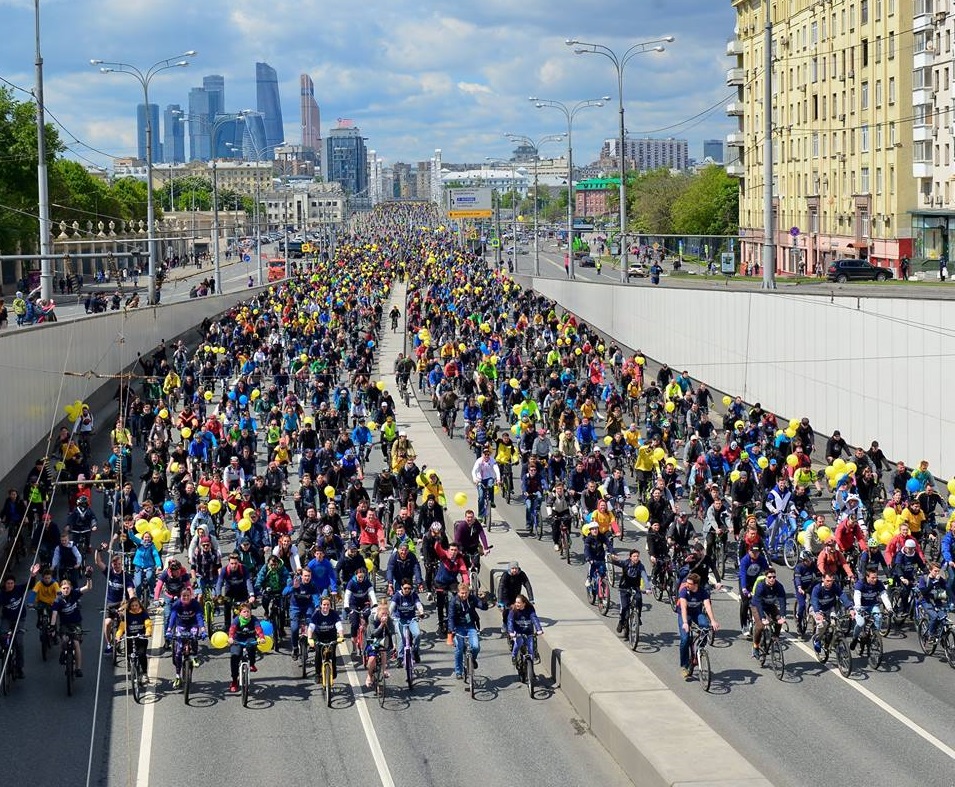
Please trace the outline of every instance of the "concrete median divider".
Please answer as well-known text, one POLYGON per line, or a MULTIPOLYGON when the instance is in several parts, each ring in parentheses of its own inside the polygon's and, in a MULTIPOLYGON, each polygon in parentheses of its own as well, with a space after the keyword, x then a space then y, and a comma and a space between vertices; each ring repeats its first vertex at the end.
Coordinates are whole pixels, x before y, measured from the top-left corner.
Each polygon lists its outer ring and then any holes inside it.
MULTIPOLYGON (((489 540, 495 547, 482 563, 482 581, 490 586, 511 561, 518 561, 534 585, 536 605, 545 633, 539 640, 541 661, 583 721, 634 782, 641 787, 668 787, 676 785, 767 787, 772 784, 667 687, 597 616, 596 608, 589 606, 583 596, 585 573, 580 569, 580 596, 572 592, 537 553, 528 547, 510 524, 500 525, 500 505, 489 540)), ((475 501, 474 484, 450 454, 444 437, 435 431, 414 398, 410 408, 396 400, 396 419, 402 430, 406 428, 421 462, 436 470, 443 483, 448 500, 447 523, 463 518, 463 508, 453 502, 454 493, 467 492, 469 505, 475 501)), ((404 334, 384 332, 381 343, 381 369, 390 369, 397 353, 403 350, 404 334)), ((497 610, 484 615, 485 628, 501 626, 497 610)), ((404 285, 396 286, 392 300, 404 311, 404 285)), ((398 390, 393 373, 380 375, 390 390, 398 390)), ((680 674, 675 646, 673 656, 674 675, 680 674)))

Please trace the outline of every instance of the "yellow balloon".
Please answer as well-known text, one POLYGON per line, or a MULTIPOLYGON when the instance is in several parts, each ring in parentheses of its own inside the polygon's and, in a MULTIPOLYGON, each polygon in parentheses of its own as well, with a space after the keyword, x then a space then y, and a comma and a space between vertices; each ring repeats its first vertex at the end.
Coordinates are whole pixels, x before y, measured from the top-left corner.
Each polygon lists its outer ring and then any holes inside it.
POLYGON ((208 502, 208 509, 211 514, 218 514, 222 507, 221 501, 215 499, 208 502))
POLYGON ((477 402, 479 405, 483 405, 486 401, 486 396, 482 395, 477 396, 477 402))
POLYGON ((257 646, 258 651, 262 653, 268 653, 273 649, 274 645, 274 640, 272 636, 265 636, 262 643, 259 643, 257 646))
POLYGON ((374 421, 368 421, 366 425, 369 430, 373 431, 377 429, 378 428, 378 424, 374 421))
POLYGON ((757 464, 760 469, 764 469, 768 467, 770 461, 764 456, 760 456, 757 460, 757 464))
POLYGON ((955 494, 950 494, 948 500, 949 504, 951 507, 955 507, 955 494))
POLYGON ((65 464, 63 461, 59 461, 55 463, 54 468, 57 472, 61 471, 65 469, 65 464))
POLYGON ((807 534, 804 530, 798 534, 797 539, 798 543, 805 548, 807 545, 807 534))
POLYGON ((386 385, 384 381, 378 381, 376 384, 377 389, 380 391, 384 391, 386 387, 386 385))
POLYGON ((648 508, 644 505, 640 505, 635 508, 634 514, 634 518, 639 522, 645 524, 649 519, 650 513, 648 508))
POLYGON ((824 543, 828 541, 831 537, 832 533, 831 529, 827 526, 820 526, 816 531, 818 537, 820 541, 824 543))
POLYGON ((884 529, 876 535, 879 541, 883 546, 888 545, 890 541, 894 538, 894 534, 891 530, 884 529))
POLYGON ((191 428, 187 427, 183 427, 181 430, 181 435, 183 439, 187 439, 191 438, 192 434, 191 428))
POLYGON ((786 459, 787 465, 792 468, 796 467, 799 461, 795 454, 790 454, 786 459))
POLYGON ((731 482, 735 482, 739 480, 740 476, 740 471, 734 469, 730 474, 730 478, 731 482))
POLYGON ((857 467, 856 463, 850 461, 850 462, 845 463, 845 472, 851 474, 855 473, 857 471, 857 467))
POLYGON ((656 447, 652 454, 653 459, 657 462, 661 462, 665 458, 666 454, 665 450, 661 447, 656 447))
POLYGON ((453 499, 456 505, 462 507, 466 505, 468 500, 467 496, 464 492, 459 492, 454 495, 453 499))
POLYGON ((139 519, 135 524, 135 529, 137 534, 141 535, 145 532, 150 528, 149 522, 144 519, 139 519))
POLYGON ((839 458, 834 461, 832 465, 836 472, 841 473, 846 472, 846 463, 843 459, 839 458))
POLYGON ((516 389, 519 388, 519 381, 515 378, 512 377, 509 381, 509 384, 512 389, 516 389))
POLYGON ((608 435, 603 438, 603 440, 604 444, 608 446, 611 445, 612 441, 612 437, 608 435))
POLYGON ((169 417, 169 413, 167 409, 164 408, 159 411, 158 416, 163 419, 167 419, 169 417))
POLYGON ((366 570, 368 574, 372 574, 375 570, 375 563, 369 558, 365 558, 365 564, 366 570))
POLYGON ((335 497, 335 493, 336 491, 334 487, 329 485, 323 489, 326 498, 331 499, 335 497))
POLYGON ((675 405, 673 401, 667 401, 664 406, 665 412, 672 413, 675 409, 675 405))
POLYGON ((242 518, 237 524, 238 529, 242 532, 246 532, 250 530, 252 526, 251 520, 246 518, 242 518))
POLYGON ((896 517, 897 515, 895 509, 890 507, 885 507, 882 513, 882 517, 885 521, 887 523, 891 525, 895 523, 896 517))
POLYGON ((575 355, 579 356, 580 355, 582 354, 582 351, 580 347, 576 347, 574 351, 575 355))
POLYGON ((259 389, 252 389, 250 396, 251 401, 255 401, 259 399, 261 395, 261 393, 259 389))
POLYGON ((641 366, 645 365, 645 358, 641 356, 637 356, 639 357, 636 357, 635 361, 637 365, 641 366))
POLYGON ((793 430, 794 431, 798 428, 800 423, 798 419, 791 419, 788 424, 789 428, 793 430))
POLYGON ((212 400, 214 397, 214 395, 212 391, 207 390, 203 395, 205 400, 208 402, 212 400))
POLYGON ((722 400, 723 405, 728 407, 732 402, 732 398, 728 395, 723 395, 722 400))
POLYGON ((164 525, 163 519, 157 516, 149 519, 149 525, 150 529, 162 529, 164 525))
POLYGON ((163 534, 162 528, 158 527, 151 527, 148 532, 152 535, 153 542, 157 548, 161 548, 163 544, 163 534))
POLYGON ((790 427, 784 430, 784 434, 787 438, 791 439, 795 437, 796 433, 795 429, 790 427))
POLYGON ((200 497, 204 497, 208 496, 209 492, 209 487, 200 484, 197 488, 197 492, 200 497))
POLYGON ((228 634, 223 631, 215 631, 210 638, 210 643, 214 648, 221 649, 228 647, 228 634))

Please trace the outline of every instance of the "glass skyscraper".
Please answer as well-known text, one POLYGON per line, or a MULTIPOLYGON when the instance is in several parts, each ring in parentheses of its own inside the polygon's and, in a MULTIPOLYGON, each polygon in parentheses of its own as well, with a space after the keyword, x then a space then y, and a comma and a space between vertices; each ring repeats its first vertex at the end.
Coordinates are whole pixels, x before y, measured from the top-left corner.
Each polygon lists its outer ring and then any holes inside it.
POLYGON ((285 139, 280 95, 278 85, 277 74, 274 68, 263 62, 256 62, 256 82, 257 110, 262 113, 265 130, 266 146, 273 146, 280 145, 285 139))
POLYGON ((212 119, 219 115, 224 114, 225 110, 224 89, 224 77, 220 75, 208 75, 203 77, 203 88, 209 95, 209 114, 212 119))
MULTIPOLYGON (((159 105, 149 103, 149 120, 151 136, 152 158, 152 163, 161 163, 163 159, 162 153, 161 132, 159 121, 159 105)), ((146 104, 137 104, 137 127, 138 157, 141 161, 146 159, 147 142, 146 137, 147 123, 146 104)))
POLYGON ((368 203, 369 198, 366 192, 368 187, 367 154, 365 143, 359 128, 350 125, 350 121, 341 121, 339 126, 330 130, 325 138, 325 149, 323 161, 323 168, 326 181, 340 183, 347 195, 358 196, 358 204, 368 203))
POLYGON ((163 159, 165 163, 182 163, 186 162, 185 153, 185 125, 182 118, 183 113, 180 104, 168 104, 164 112, 163 123, 163 159))
POLYGON ((211 128, 210 113, 210 101, 213 97, 203 88, 196 87, 190 90, 189 97, 189 118, 188 122, 190 145, 190 161, 208 161, 211 157, 211 145, 210 132, 211 128))

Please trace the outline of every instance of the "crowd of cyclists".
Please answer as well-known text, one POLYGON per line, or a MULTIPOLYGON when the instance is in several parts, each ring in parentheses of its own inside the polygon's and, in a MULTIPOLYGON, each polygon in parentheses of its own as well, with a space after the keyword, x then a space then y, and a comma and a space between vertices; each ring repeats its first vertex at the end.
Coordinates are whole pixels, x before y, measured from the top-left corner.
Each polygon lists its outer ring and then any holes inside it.
POLYGON ((529 577, 512 561, 492 595, 480 590, 480 563, 495 516, 514 500, 523 504, 526 535, 550 537, 555 554, 568 562, 583 558, 586 596, 608 614, 611 584, 619 586, 617 631, 628 638, 641 623, 644 592, 670 604, 675 614, 682 674, 691 677, 694 635, 719 628, 710 593, 738 579, 740 628, 759 658, 790 613, 823 661, 843 631, 850 651, 876 630, 912 622, 926 651, 941 643, 955 667, 955 635, 947 624, 955 589, 955 526, 929 465, 890 467, 878 444, 851 449, 838 432, 819 440, 807 418, 786 422, 759 406, 724 396, 719 404, 706 385, 664 364, 652 375, 641 351, 629 352, 455 244, 431 205, 380 206, 329 258, 199 326, 199 343, 162 343, 117 384, 118 416, 103 426, 83 403, 73 403, 50 456, 37 460, 21 490, 11 489, 0 511, 8 535, 0 611, 4 672, 22 679, 25 607, 34 606, 41 643, 60 641, 71 679, 82 676, 83 602, 97 574, 105 578, 102 652, 135 662, 138 683, 148 685, 148 639, 157 624, 179 688, 185 667, 202 663, 206 638, 230 651, 230 692, 240 691, 240 666, 257 672, 256 655, 288 645, 289 656, 320 673, 322 652, 347 640, 371 690, 407 648, 415 664, 421 660, 422 618, 433 605, 436 641, 454 645, 453 674, 462 680, 479 667, 481 612, 495 595, 515 665, 524 652, 535 660, 542 630, 529 577), (472 451, 477 508, 450 522, 445 486, 399 423, 394 396, 436 408, 447 439, 464 438, 472 451), (382 334, 405 324, 410 342, 396 358, 378 357, 382 334), (13 565, 28 556, 29 582, 17 584, 13 565), (390 297, 394 281, 407 282, 407 298, 400 305, 390 297), (776 573, 784 563, 794 570, 790 590, 776 573), (386 370, 397 378, 394 393, 380 380, 386 370), (98 435, 109 435, 106 452, 97 452, 98 435))

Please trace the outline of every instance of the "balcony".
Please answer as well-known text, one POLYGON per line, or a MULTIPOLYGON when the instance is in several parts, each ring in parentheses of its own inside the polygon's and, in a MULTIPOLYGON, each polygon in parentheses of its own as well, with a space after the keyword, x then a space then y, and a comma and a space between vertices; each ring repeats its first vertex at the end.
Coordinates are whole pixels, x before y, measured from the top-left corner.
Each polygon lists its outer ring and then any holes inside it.
POLYGON ((730 57, 738 56, 743 54, 743 42, 737 38, 733 38, 726 43, 726 55, 730 57))
POLYGON ((726 81, 728 86, 743 86, 745 79, 745 70, 742 68, 734 68, 728 69, 726 73, 726 81))
POLYGON ((925 161, 923 162, 917 161, 912 163, 912 174, 914 178, 931 178, 934 174, 934 166, 931 162, 925 161))
POLYGON ((739 161, 731 163, 725 165, 725 171, 728 176, 732 177, 741 178, 745 176, 745 166, 740 162, 739 161))
POLYGON ((913 55, 913 68, 917 70, 920 69, 933 66, 935 62, 935 52, 927 49, 913 55))
POLYGON ((930 87, 913 88, 912 105, 918 105, 929 104, 933 103, 935 96, 934 88, 930 87))
POLYGON ((726 139, 726 145, 733 147, 742 147, 745 145, 744 134, 738 131, 727 134, 726 139))
POLYGON ((729 116, 742 116, 744 113, 744 106, 743 102, 736 101, 729 103, 726 107, 726 114, 729 116))

